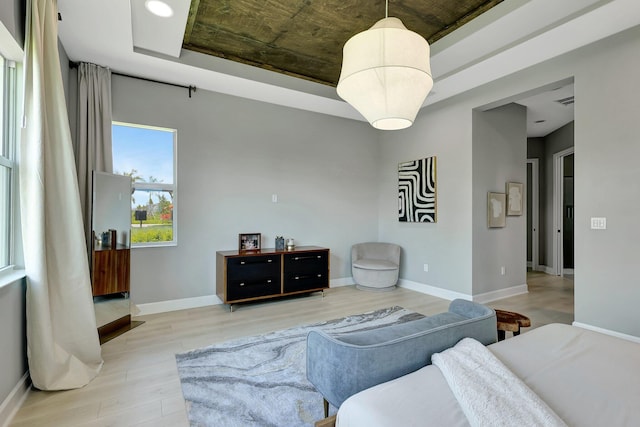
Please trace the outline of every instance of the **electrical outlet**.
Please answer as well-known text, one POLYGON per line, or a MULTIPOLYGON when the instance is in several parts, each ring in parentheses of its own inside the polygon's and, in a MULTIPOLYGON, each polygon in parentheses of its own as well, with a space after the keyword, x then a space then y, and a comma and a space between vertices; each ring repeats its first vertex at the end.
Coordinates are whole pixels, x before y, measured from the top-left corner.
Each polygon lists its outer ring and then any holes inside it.
POLYGON ((425 263, 423 267, 425 272, 428 272, 429 270, 429 265, 425 263))
POLYGON ((505 275, 506 271, 505 267, 503 265, 501 268, 501 275, 505 275))
POLYGON ((273 203, 277 203, 278 201, 278 195, 276 194, 272 194, 272 201, 273 203))

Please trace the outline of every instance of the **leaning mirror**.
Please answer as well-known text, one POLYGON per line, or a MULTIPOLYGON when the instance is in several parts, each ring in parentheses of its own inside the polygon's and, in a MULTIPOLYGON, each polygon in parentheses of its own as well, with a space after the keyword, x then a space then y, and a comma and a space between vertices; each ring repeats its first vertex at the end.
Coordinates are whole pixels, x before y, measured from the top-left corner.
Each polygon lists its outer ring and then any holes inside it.
POLYGON ((94 171, 92 186, 92 227, 93 233, 91 259, 92 290, 97 324, 101 344, 131 328, 131 310, 129 297, 130 289, 130 235, 131 213, 131 177, 94 171))

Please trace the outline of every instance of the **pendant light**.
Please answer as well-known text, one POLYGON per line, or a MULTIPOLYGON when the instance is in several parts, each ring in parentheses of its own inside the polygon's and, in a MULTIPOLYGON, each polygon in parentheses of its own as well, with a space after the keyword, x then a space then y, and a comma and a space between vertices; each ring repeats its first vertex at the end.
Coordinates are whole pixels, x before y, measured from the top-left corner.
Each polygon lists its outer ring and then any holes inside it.
POLYGON ((427 41, 420 35, 407 29, 398 18, 388 17, 388 0, 387 0, 385 18, 380 20, 367 30, 353 36, 346 43, 343 49, 343 60, 341 73, 337 88, 337 94, 363 115, 374 128, 385 130, 403 129, 411 126, 427 95, 433 86, 433 80, 431 76, 429 54, 430 50, 427 41))

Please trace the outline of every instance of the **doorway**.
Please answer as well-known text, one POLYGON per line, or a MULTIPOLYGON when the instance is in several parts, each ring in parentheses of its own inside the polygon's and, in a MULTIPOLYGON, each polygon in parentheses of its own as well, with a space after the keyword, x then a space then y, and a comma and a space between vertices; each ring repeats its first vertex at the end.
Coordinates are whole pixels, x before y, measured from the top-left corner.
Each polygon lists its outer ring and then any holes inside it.
POLYGON ((574 161, 574 147, 553 154, 554 175, 553 215, 554 231, 553 246, 554 274, 560 276, 567 274, 573 274, 574 270, 574 161))
POLYGON ((527 198, 527 268, 535 271, 539 269, 539 159, 527 159, 527 188, 526 192, 527 198))

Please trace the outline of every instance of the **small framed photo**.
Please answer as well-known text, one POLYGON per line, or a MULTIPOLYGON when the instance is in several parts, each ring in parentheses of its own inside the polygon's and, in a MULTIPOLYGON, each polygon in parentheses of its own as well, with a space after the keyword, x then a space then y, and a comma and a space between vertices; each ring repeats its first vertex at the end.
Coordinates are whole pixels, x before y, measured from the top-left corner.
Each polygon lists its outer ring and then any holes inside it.
POLYGON ((487 200, 487 222, 489 228, 497 228, 506 226, 506 218, 505 211, 506 207, 505 205, 506 197, 505 193, 499 193, 489 192, 487 200))
POLYGON ((247 233, 245 234, 239 234, 239 251, 257 251, 261 249, 261 233, 247 233))
POLYGON ((507 209, 506 214, 509 216, 519 216, 523 214, 524 185, 521 183, 511 182, 507 182, 506 185, 507 205, 507 209))

